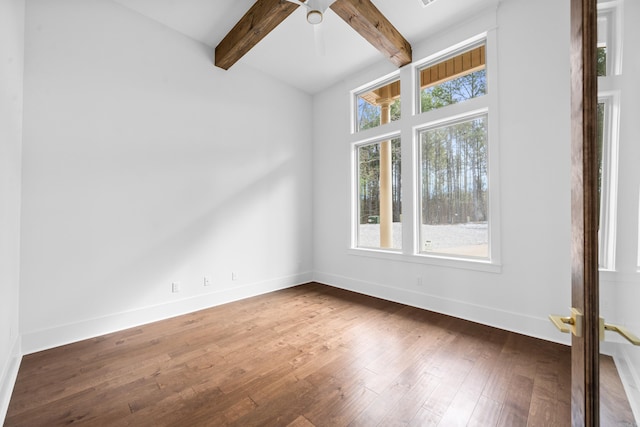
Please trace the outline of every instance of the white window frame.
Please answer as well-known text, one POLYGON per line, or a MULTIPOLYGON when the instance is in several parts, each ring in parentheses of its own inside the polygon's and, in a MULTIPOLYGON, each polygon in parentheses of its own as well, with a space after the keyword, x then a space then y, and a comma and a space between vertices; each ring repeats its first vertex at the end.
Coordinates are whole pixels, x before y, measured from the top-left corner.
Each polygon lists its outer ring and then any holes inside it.
POLYGON ((598 46, 606 45, 607 49, 607 53, 606 76, 620 75, 622 71, 622 42, 623 38, 622 17, 622 1, 617 0, 612 1, 598 2, 597 6, 598 12, 597 21, 599 27, 606 27, 606 31, 598 32, 598 46))
MULTIPOLYGON (((415 159, 417 176, 416 182, 415 205, 416 209, 415 218, 415 229, 416 235, 414 251, 416 255, 426 257, 487 262, 491 261, 491 232, 492 225, 490 208, 491 188, 487 188, 489 206, 488 207, 488 257, 474 257, 456 254, 447 254, 440 252, 427 252, 423 250, 420 244, 421 240, 422 215, 421 184, 421 133, 429 130, 452 125, 482 117, 486 118, 487 132, 487 145, 489 141, 488 129, 489 125, 489 112, 487 107, 479 110, 471 110, 464 113, 449 117, 443 120, 427 123, 422 126, 416 127, 414 140, 416 145, 415 150, 417 154, 415 159)), ((491 166, 489 161, 490 157, 490 150, 489 150, 487 162, 488 163, 487 180, 491 166)))
POLYGON ((401 253, 402 249, 371 247, 359 246, 360 206, 359 175, 359 158, 358 149, 363 146, 379 143, 390 140, 398 139, 402 142, 401 134, 397 131, 392 133, 384 134, 364 140, 352 143, 351 149, 352 157, 351 161, 352 167, 352 190, 351 195, 352 204, 351 209, 352 213, 351 242, 351 248, 356 250, 373 251, 380 251, 386 253, 401 253))
POLYGON ((598 103, 604 104, 604 110, 602 152, 602 167, 599 222, 599 267, 601 271, 615 271, 616 253, 617 217, 618 171, 619 129, 619 111, 620 99, 619 92, 613 92, 599 93, 598 103))
POLYGON ((618 165, 619 138, 620 98, 619 81, 618 77, 622 71, 622 42, 623 38, 622 27, 623 2, 619 0, 598 2, 598 26, 606 29, 598 33, 598 45, 606 45, 607 49, 606 76, 598 76, 598 103, 603 103, 605 110, 603 126, 602 169, 601 185, 599 237, 599 270, 605 272, 616 272, 617 205, 619 172, 618 165))
MULTIPOLYGON (((358 97, 365 93, 387 85, 396 81, 400 81, 402 91, 403 86, 399 71, 392 73, 358 88, 352 91, 350 96, 351 100, 351 134, 356 134, 360 135, 370 133, 378 133, 387 131, 389 126, 402 120, 402 116, 404 116, 404 111, 401 112, 401 118, 396 121, 392 121, 386 124, 367 129, 360 130, 358 126, 358 97)), ((402 98, 401 100, 401 110, 402 108, 402 98)))
POLYGON ((416 185, 414 191, 414 228, 416 236, 414 240, 413 251, 414 255, 434 264, 448 263, 484 265, 494 267, 490 271, 499 270, 501 261, 500 244, 499 173, 498 130, 497 61, 497 55, 494 30, 477 35, 431 55, 414 66, 414 78, 416 82, 416 98, 414 106, 418 118, 422 123, 414 126, 414 181, 416 185), (419 234, 421 219, 421 196, 419 166, 419 131, 470 118, 479 115, 487 115, 488 167, 487 173, 488 189, 488 211, 489 251, 488 258, 474 258, 461 255, 447 255, 436 253, 426 253, 421 251, 419 234), (485 44, 485 63, 487 91, 485 95, 429 111, 421 112, 419 74, 422 69, 480 45, 485 44))

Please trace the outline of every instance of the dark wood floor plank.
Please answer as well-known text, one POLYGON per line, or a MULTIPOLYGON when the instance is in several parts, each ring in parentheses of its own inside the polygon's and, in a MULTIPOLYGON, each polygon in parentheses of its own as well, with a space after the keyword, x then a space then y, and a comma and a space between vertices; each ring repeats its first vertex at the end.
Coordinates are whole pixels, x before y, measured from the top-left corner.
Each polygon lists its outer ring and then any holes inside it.
POLYGON ((410 424, 416 418, 424 406, 424 404, 440 385, 440 379, 428 374, 424 373, 417 380, 407 392, 385 416, 381 420, 377 425, 386 426, 405 426, 410 424))
MULTIPOLYGON (((570 411, 569 348, 383 300, 312 283, 79 342, 24 357, 7 414, 5 426, 120 425, 145 426, 287 426, 296 427, 347 426, 429 426, 566 425, 570 411)), ((624 423, 624 407, 614 405, 623 390, 611 360, 602 360, 612 378, 601 382, 618 390, 602 400, 611 405, 610 418, 624 423)))
MULTIPOLYGON (((498 424, 503 405, 502 402, 497 401, 481 395, 468 422, 468 427, 479 427, 494 426, 498 424)), ((567 414, 569 414, 570 410, 567 410, 567 414)))
POLYGON ((528 417, 531 401, 533 386, 533 379, 519 374, 515 374, 511 378, 500 418, 497 425, 507 427, 511 427, 526 426, 528 422, 528 417))
POLYGON ((294 421, 287 425, 287 427, 315 427, 312 423, 303 416, 299 416, 299 417, 294 420, 294 421))

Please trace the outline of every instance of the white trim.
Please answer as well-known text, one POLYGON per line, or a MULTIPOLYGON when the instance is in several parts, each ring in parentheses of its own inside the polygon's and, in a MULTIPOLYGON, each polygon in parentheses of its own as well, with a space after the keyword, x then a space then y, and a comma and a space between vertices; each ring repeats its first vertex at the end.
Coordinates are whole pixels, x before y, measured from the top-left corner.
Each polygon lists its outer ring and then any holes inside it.
POLYGON ((17 377, 22 358, 22 354, 19 336, 16 336, 13 343, 7 363, 2 369, 0 377, 0 424, 4 425, 10 401, 17 377))
POLYGON ((231 302, 291 287, 310 282, 313 276, 311 272, 288 276, 221 290, 208 294, 195 296, 181 300, 159 305, 114 314, 27 333, 22 335, 22 348, 24 355, 87 339, 145 324, 166 319, 231 302))
POLYGON ((447 315, 501 329, 569 346, 570 336, 563 334, 558 334, 556 330, 546 317, 538 317, 530 316, 486 306, 477 305, 466 302, 394 287, 385 284, 368 282, 322 272, 315 272, 314 281, 330 286, 355 292, 447 315))
POLYGON ((502 273, 502 265, 493 263, 483 259, 456 257, 451 257, 439 254, 428 255, 422 254, 409 254, 391 250, 368 248, 351 248, 346 252, 350 255, 367 257, 399 262, 417 264, 426 264, 440 267, 479 271, 491 273, 502 273))
POLYGON ((614 352, 613 356, 616 367, 633 413, 637 424, 640 425, 640 372, 637 371, 629 359, 627 350, 632 348, 628 345, 618 346, 617 351, 614 352))

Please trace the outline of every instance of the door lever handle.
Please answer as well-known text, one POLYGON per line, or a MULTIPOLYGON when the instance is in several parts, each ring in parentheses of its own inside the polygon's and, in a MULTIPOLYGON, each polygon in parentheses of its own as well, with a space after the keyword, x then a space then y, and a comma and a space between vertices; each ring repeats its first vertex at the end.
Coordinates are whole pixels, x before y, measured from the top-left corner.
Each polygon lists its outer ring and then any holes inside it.
POLYGON ((583 317, 581 312, 575 308, 571 308, 571 316, 564 317, 556 315, 549 315, 549 318, 554 325, 555 325, 557 329, 564 333, 573 333, 574 336, 581 337, 582 335, 583 321, 583 317))
MULTIPOLYGON (((549 318, 556 327, 559 330, 564 333, 572 333, 578 337, 582 337, 583 327, 583 317, 581 312, 575 308, 571 308, 571 316, 566 317, 555 315, 549 315, 549 318)), ((640 347, 640 338, 639 338, 623 326, 605 323, 605 319, 601 317, 599 322, 600 340, 604 342, 605 335, 605 331, 609 331, 616 332, 622 336, 632 344, 640 347)))
POLYGON ((549 318, 554 325, 560 332, 567 333, 571 333, 571 329, 569 325, 573 325, 573 319, 570 317, 564 317, 556 315, 549 315, 549 318))
POLYGON ((629 341, 632 345, 640 346, 640 339, 624 327, 617 325, 609 324, 605 323, 603 318, 601 318, 600 325, 600 339, 604 341, 604 331, 611 331, 616 332, 622 336, 629 341))

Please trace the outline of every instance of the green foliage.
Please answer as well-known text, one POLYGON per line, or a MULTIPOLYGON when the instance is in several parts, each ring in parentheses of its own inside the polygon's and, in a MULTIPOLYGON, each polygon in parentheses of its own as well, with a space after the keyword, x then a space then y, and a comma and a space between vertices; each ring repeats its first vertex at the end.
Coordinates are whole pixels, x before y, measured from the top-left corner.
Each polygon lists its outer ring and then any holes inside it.
POLYGON ((597 50, 597 76, 606 76, 606 68, 607 52, 607 48, 605 47, 598 47, 597 50))
POLYGON ((424 89, 421 93, 421 111, 425 112, 474 98, 486 94, 486 71, 483 69, 446 81, 434 86, 424 89))

